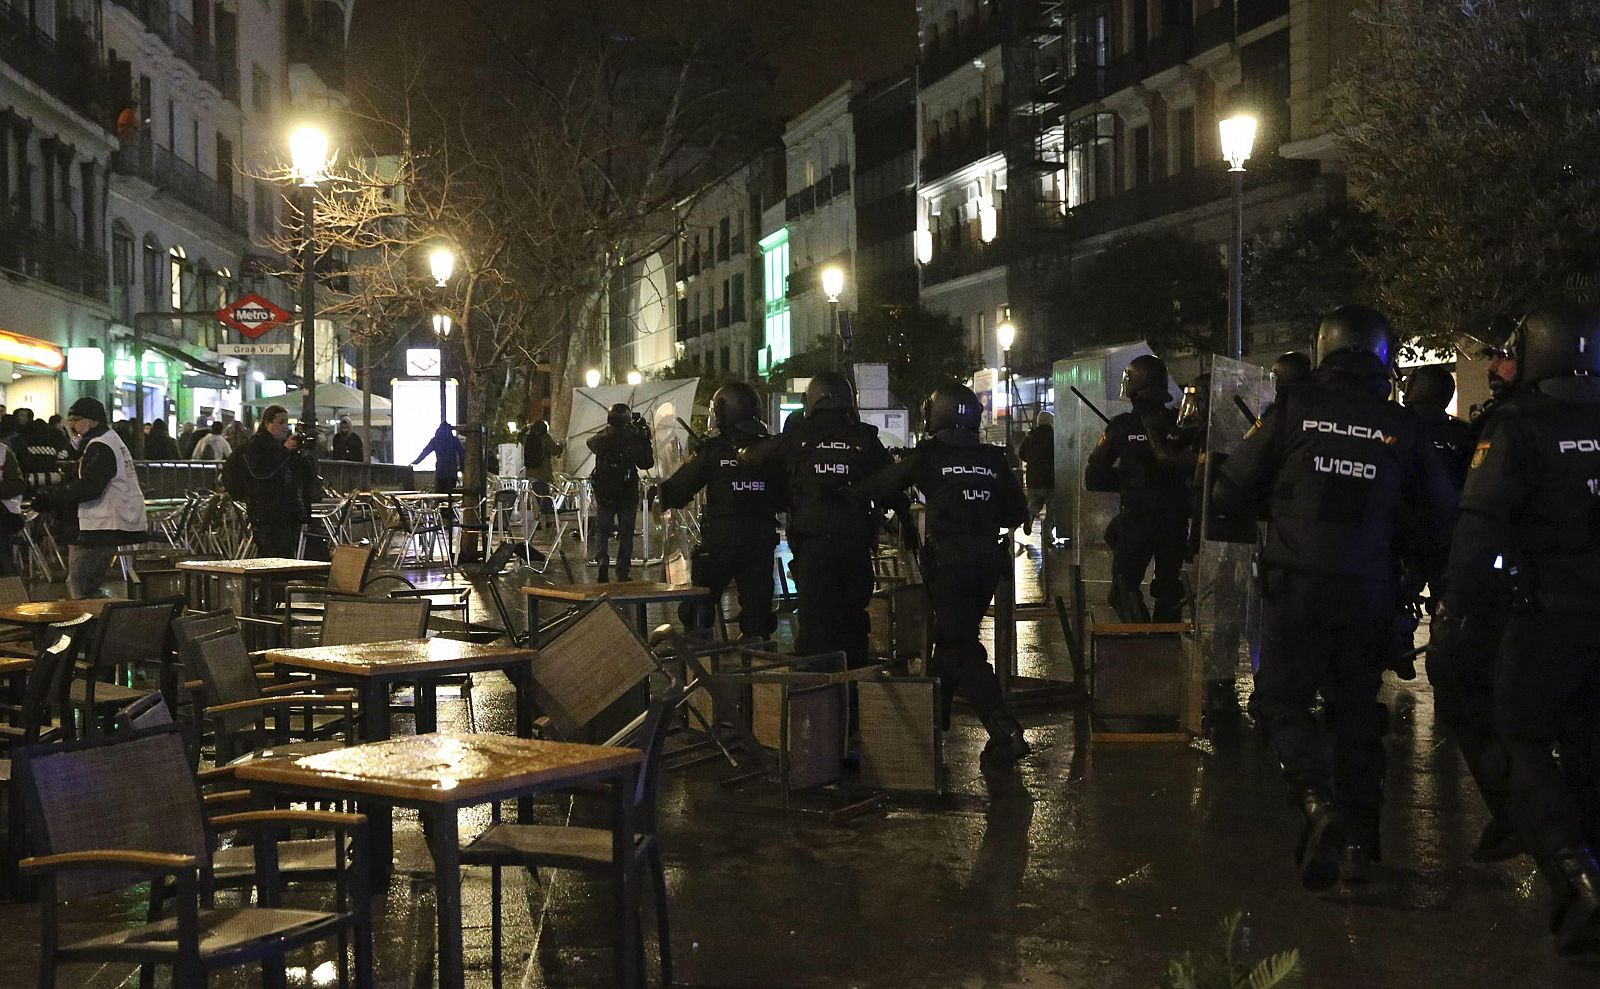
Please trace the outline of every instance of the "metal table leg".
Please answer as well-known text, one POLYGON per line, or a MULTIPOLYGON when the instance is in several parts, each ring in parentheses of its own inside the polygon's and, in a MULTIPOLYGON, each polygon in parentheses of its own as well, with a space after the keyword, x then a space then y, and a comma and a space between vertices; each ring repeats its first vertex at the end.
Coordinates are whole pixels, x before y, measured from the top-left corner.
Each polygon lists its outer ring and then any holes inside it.
POLYGON ((428 825, 425 832, 434 866, 438 922, 437 961, 438 986, 442 989, 463 989, 464 983, 460 854, 456 806, 428 806, 423 812, 428 825))

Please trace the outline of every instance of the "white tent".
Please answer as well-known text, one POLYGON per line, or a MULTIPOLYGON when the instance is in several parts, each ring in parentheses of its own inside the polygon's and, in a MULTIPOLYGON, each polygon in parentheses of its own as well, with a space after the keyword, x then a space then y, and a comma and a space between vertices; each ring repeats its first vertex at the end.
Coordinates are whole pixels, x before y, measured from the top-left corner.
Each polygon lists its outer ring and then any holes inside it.
MULTIPOLYGON (((319 382, 316 386, 316 403, 319 414, 359 413, 363 407, 363 398, 361 390, 339 383, 319 382)), ((282 396, 263 396, 247 401, 246 405, 258 409, 275 404, 282 405, 293 415, 298 415, 303 405, 303 393, 298 389, 293 389, 282 396)), ((391 411, 391 403, 389 399, 376 395, 371 395, 371 407, 374 413, 391 411)))
POLYGON ((664 381, 649 381, 636 385, 617 385, 574 389, 564 455, 567 472, 577 477, 588 477, 593 465, 593 455, 587 447, 587 440, 605 426, 607 412, 613 404, 624 403, 643 416, 650 425, 658 475, 666 476, 683 462, 689 434, 677 421, 680 417, 687 421, 692 414, 698 378, 664 381))

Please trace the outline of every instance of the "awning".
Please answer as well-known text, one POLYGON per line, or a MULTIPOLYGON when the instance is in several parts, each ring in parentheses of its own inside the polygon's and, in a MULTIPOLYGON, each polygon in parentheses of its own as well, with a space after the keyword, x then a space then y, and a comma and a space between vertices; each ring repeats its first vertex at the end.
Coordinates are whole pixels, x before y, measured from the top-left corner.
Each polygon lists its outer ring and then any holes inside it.
POLYGON ((162 354, 195 372, 195 374, 185 374, 184 385, 192 387, 205 387, 218 388, 231 387, 237 383, 236 377, 229 375, 223 366, 211 363, 187 353, 177 346, 147 337, 140 342, 145 348, 162 354), (213 379, 205 381, 199 380, 201 378, 213 379))

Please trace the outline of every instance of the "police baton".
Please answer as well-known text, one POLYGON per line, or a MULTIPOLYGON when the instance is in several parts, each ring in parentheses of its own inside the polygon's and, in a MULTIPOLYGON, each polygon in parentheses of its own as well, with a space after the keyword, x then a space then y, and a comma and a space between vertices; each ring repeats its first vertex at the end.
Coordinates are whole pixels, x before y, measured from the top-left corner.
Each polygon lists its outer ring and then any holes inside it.
POLYGON ((1251 410, 1248 405, 1241 396, 1234 394, 1233 399, 1236 406, 1246 419, 1253 426, 1260 426, 1260 420, 1251 410))
POLYGON ((1069 386, 1070 391, 1091 411, 1102 420, 1103 423, 1109 425, 1110 420, 1101 410, 1078 389, 1074 386, 1069 386))
POLYGON ((691 438, 698 442, 703 440, 702 436, 696 432, 692 426, 680 417, 675 417, 675 421, 688 433, 691 438))

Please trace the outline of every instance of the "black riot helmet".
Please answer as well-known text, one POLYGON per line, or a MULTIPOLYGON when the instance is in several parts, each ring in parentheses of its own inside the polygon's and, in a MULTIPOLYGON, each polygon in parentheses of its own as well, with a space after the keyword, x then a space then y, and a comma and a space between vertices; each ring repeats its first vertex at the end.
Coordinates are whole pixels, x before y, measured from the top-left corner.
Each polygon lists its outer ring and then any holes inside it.
POLYGON ((1296 384, 1309 378, 1313 370, 1311 358, 1306 354, 1296 351, 1282 353, 1274 362, 1270 370, 1275 392, 1280 396, 1284 387, 1296 384))
POLYGON ((1442 365, 1423 365, 1412 370, 1405 383, 1403 392, 1406 406, 1443 411, 1447 408, 1456 391, 1454 376, 1448 368, 1442 365))
POLYGON ((620 428, 626 427, 629 423, 631 418, 631 409, 629 405, 620 402, 612 405, 608 410, 607 419, 608 424, 620 428))
POLYGON ((1147 354, 1133 359, 1124 370, 1121 385, 1121 396, 1128 400, 1153 400, 1165 404, 1172 399, 1167 389, 1168 371, 1164 361, 1155 355, 1147 354))
POLYGON ((733 382, 719 388, 713 395, 711 413, 714 427, 721 432, 726 432, 760 417, 760 401, 756 392, 749 384, 742 382, 733 382))
POLYGON ((1524 317, 1508 344, 1508 349, 1516 355, 1518 381, 1531 385, 1553 378, 1600 374, 1600 306, 1587 303, 1557 303, 1537 307, 1524 317))
POLYGON ((1360 305, 1346 305, 1337 308, 1323 319, 1319 327, 1315 344, 1315 363, 1319 367, 1334 353, 1367 353, 1377 357, 1386 368, 1392 365, 1396 349, 1396 337, 1388 319, 1376 310, 1360 305))
POLYGON ((805 393, 805 407, 808 414, 828 409, 836 409, 850 411, 855 409, 855 394, 853 386, 844 375, 836 371, 824 371, 811 378, 805 393))
POLYGON ((976 395, 965 386, 953 382, 938 386, 929 398, 927 408, 926 431, 931 434, 950 429, 958 429, 976 432, 980 426, 982 409, 976 395))

